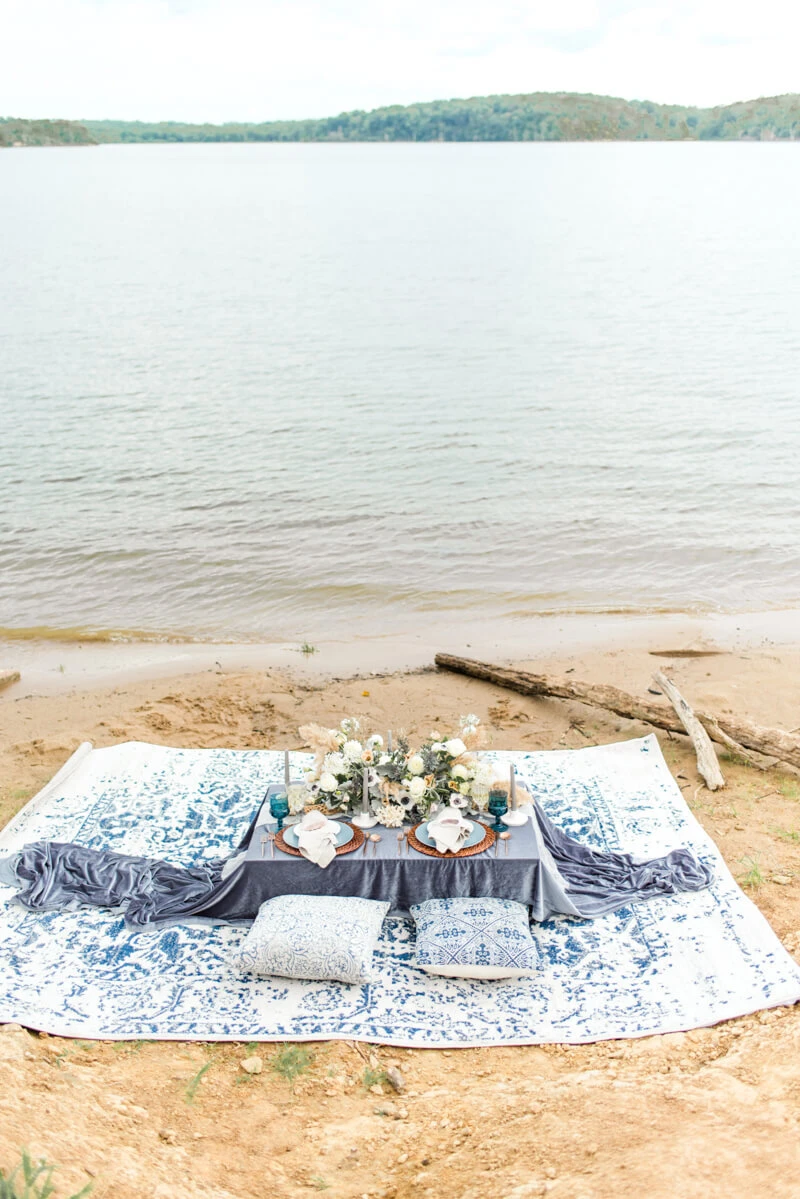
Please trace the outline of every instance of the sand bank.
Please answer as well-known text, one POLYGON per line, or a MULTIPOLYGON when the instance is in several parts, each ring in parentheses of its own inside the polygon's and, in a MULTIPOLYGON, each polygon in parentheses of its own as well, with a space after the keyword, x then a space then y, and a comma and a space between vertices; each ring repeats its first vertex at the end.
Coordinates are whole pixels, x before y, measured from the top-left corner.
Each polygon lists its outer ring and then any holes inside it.
MULTIPOLYGON (((800 1009, 769 1012, 686 1034, 593 1046, 408 1052, 337 1044, 319 1044, 292 1086, 278 1071, 277 1049, 261 1047, 265 1071, 252 1077, 241 1070, 245 1046, 81 1043, 0 1030, 0 1165, 11 1164, 22 1145, 61 1164, 65 1195, 94 1178, 97 1199, 262 1199, 265 1191, 294 1199, 325 1188, 340 1199, 519 1199, 548 1194, 567 1199, 673 1199, 676 1186, 687 1199, 723 1193, 737 1199, 758 1191, 780 1199, 795 1197, 800 1109, 800 1009), (399 1097, 371 1080, 394 1063, 405 1073, 408 1091, 399 1097)), ((641 735, 647 728, 580 705, 523 697, 471 680, 426 669, 436 648, 515 660, 644 692, 655 666, 668 667, 686 696, 712 711, 734 710, 762 723, 800 726, 800 646, 796 613, 761 624, 753 618, 608 618, 601 628, 571 620, 519 630, 524 649, 486 633, 404 647, 415 673, 388 669, 400 644, 324 644, 306 660, 291 647, 141 646, 63 647, 28 647, 2 664, 22 669, 23 678, 0 699, 0 822, 5 822, 55 771, 83 739, 102 745, 134 738, 172 745, 301 748, 298 725, 356 714, 372 729, 405 728, 413 735, 452 726, 462 712, 477 712, 497 749, 575 747, 641 735), (708 658, 653 657, 654 650, 720 649, 708 658)), ((729 787, 712 795, 703 789, 686 739, 659 735, 665 756, 688 802, 789 950, 800 956, 800 778, 793 772, 759 770, 722 758, 729 787)))

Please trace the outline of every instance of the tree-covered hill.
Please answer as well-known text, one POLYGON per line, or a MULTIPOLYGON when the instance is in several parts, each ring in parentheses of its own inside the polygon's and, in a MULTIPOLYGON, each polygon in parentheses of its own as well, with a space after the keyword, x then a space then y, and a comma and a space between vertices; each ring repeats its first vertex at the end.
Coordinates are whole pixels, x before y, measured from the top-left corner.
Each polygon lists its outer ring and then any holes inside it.
POLYGON ((93 145, 96 141, 84 124, 65 120, 32 120, 17 118, 0 118, 0 147, 27 146, 93 145))
POLYGON ((369 112, 358 110, 327 118, 254 124, 234 123, 220 125, 86 120, 85 126, 98 142, 230 141, 235 142, 270 141, 507 141, 800 139, 800 95, 793 94, 760 99, 712 108, 697 108, 570 93, 535 93, 527 95, 506 95, 449 100, 380 108, 369 112))

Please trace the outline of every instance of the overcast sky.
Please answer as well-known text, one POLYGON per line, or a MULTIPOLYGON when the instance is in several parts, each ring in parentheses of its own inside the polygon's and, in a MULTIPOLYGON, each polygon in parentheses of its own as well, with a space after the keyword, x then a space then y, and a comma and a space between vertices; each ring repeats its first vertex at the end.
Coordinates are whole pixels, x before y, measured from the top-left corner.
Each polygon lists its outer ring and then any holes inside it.
POLYGON ((209 121, 269 119, 328 115, 349 109, 491 93, 565 90, 706 105, 800 90, 800 3, 796 0, 670 0, 651 4, 620 0, 529 0, 250 0, 1 0, 0 11, 0 115, 209 121))

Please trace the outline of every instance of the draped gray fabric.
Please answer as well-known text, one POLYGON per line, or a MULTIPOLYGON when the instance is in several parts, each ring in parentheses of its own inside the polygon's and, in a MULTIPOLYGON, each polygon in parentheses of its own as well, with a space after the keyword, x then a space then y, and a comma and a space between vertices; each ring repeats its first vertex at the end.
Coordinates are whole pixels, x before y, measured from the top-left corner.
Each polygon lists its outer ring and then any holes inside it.
POLYGON ((280 855, 276 861, 260 856, 254 834, 255 818, 238 848, 248 850, 243 860, 227 877, 222 878, 223 861, 186 868, 151 859, 89 849, 76 844, 35 842, 0 865, 0 881, 18 887, 16 901, 33 910, 69 909, 82 904, 124 909, 126 923, 135 927, 193 916, 229 920, 255 917, 261 903, 279 894, 346 894, 390 901, 393 909, 404 910, 427 898, 485 896, 514 899, 531 907, 533 919, 540 921, 558 913, 591 919, 628 904, 656 896, 703 889, 711 883, 711 871, 683 847, 659 858, 639 863, 627 853, 597 851, 575 842, 555 826, 535 803, 535 820, 513 833, 508 858, 485 854, 467 858, 397 857, 395 830, 384 830, 375 860, 364 861, 360 854, 344 855, 324 871, 302 858, 280 855))

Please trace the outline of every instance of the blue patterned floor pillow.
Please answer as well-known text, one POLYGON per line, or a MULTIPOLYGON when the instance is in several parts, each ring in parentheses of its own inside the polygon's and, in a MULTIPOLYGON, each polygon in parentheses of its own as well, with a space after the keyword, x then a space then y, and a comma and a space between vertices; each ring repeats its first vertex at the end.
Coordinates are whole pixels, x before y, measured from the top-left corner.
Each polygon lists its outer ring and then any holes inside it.
POLYGON ((521 903, 497 898, 457 898, 453 899, 434 899, 412 906, 410 910, 416 925, 416 965, 425 972, 448 977, 491 980, 531 976, 539 972, 539 953, 530 932, 528 908, 521 903))
POLYGON ((249 932, 232 957, 232 965, 243 972, 261 976, 276 976, 308 980, 333 980, 354 984, 370 982, 373 957, 383 922, 390 904, 358 897, 283 895, 264 902, 249 932))

